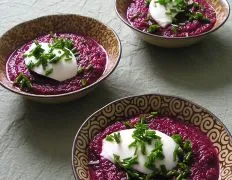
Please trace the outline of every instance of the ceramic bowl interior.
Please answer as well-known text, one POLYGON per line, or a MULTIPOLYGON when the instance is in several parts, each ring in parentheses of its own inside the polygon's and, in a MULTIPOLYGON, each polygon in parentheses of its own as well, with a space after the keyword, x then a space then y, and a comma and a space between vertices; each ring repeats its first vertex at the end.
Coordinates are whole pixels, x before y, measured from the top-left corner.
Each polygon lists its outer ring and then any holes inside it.
POLYGON ((225 23, 229 16, 230 12, 230 6, 227 0, 205 0, 215 9, 216 13, 216 22, 214 26, 211 30, 206 32, 199 35, 187 37, 173 37, 175 38, 166 37, 155 35, 141 31, 132 26, 128 21, 127 16, 127 11, 128 7, 132 0, 115 0, 115 8, 118 15, 121 20, 127 25, 134 30, 136 34, 149 43, 159 46, 164 47, 168 47, 173 48, 178 47, 182 47, 190 45, 196 42, 206 35, 216 30, 222 26, 225 23))
POLYGON ((232 177, 232 137, 226 128, 220 120, 210 112, 204 108, 190 101, 177 97, 162 95, 152 94, 150 95, 144 95, 126 98, 115 101, 107 105, 93 114, 83 123, 76 136, 73 144, 72 155, 72 163, 74 175, 77 180, 84 180, 89 179, 88 168, 88 158, 87 151, 90 141, 100 132, 113 123, 122 119, 138 115, 141 113, 148 113, 156 110, 161 115, 175 117, 187 123, 193 124, 198 127, 203 133, 209 137, 217 150, 220 163, 220 176, 221 180, 230 180, 232 177))
POLYGON ((60 102, 72 100, 81 97, 87 93, 108 76, 111 74, 116 67, 120 59, 121 53, 121 45, 119 39, 112 29, 108 27, 102 23, 92 18, 78 15, 53 15, 41 17, 30 21, 25 22, 14 27, 5 33, 0 39, 0 84, 9 90, 16 93, 24 96, 31 99, 44 102, 60 102), (101 77, 93 84, 91 85, 76 91, 68 93, 56 95, 37 95, 24 92, 13 86, 12 82, 9 81, 6 75, 6 63, 9 56, 12 53, 18 48, 28 42, 42 35, 47 34, 51 32, 58 33, 78 33, 90 37, 94 39, 103 46, 106 51, 108 55, 108 60, 105 71, 101 77))

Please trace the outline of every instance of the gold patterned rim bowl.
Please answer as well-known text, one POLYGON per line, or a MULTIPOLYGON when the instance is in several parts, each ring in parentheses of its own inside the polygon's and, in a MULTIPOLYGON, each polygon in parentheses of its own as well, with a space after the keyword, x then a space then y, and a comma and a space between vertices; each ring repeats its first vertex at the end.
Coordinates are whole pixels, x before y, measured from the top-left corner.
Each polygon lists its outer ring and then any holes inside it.
POLYGON ((210 30, 204 33, 198 35, 186 37, 167 37, 151 34, 140 30, 132 26, 129 22, 127 18, 127 9, 131 0, 115 0, 115 9, 117 14, 119 18, 137 34, 139 38, 149 43, 160 47, 171 48, 177 48, 189 46, 193 44, 194 44, 208 35, 222 27, 229 17, 230 13, 230 6, 228 1, 226 0, 205 0, 215 9, 216 13, 216 22, 213 28, 210 30))
POLYGON ((230 133, 220 119, 206 109, 199 105, 183 98, 173 96, 157 94, 145 94, 147 95, 142 95, 123 98, 112 102, 97 111, 87 118, 78 131, 73 142, 72 153, 72 168, 76 180, 85 180, 89 179, 88 166, 88 157, 87 153, 88 145, 95 136, 111 124, 121 119, 138 115, 141 113, 148 113, 152 111, 157 111, 161 115, 170 116, 194 125, 200 129, 205 135, 207 135, 217 150, 220 164, 220 180, 232 180, 232 138, 230 133))
POLYGON ((65 102, 80 98, 88 93, 101 83, 104 80, 114 71, 118 64, 120 60, 121 56, 121 44, 120 40, 117 35, 112 29, 101 22, 97 20, 92 18, 74 14, 62 14, 60 15, 52 15, 40 17, 20 24, 12 28, 5 33, 0 39, 0 85, 14 93, 21 95, 29 99, 41 102, 48 103, 58 103, 65 102), (67 93, 55 95, 40 95, 24 92, 13 86, 12 82, 9 81, 6 74, 6 63, 9 56, 12 53, 18 48, 30 41, 42 35, 50 33, 51 31, 58 33, 78 33, 92 38, 102 45, 106 51, 108 55, 108 59, 105 70, 102 76, 94 83, 82 89, 67 93))

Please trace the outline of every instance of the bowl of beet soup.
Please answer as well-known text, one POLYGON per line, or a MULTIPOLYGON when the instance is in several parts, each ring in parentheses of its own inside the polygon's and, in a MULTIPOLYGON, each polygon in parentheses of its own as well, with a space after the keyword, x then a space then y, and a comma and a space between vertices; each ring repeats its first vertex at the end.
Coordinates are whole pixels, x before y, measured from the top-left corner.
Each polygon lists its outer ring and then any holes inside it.
POLYGON ((79 98, 87 94, 97 86, 113 72, 119 62, 121 55, 121 46, 119 38, 112 29, 95 19, 78 15, 56 15, 46 16, 25 22, 14 27, 5 33, 0 39, 0 84, 7 89, 26 98, 42 102, 53 103, 65 102, 79 98))
POLYGON ((120 19, 136 33, 140 38, 149 43, 157 46, 169 48, 176 48, 188 46, 193 44, 197 42, 206 36, 220 28, 224 24, 228 18, 230 13, 230 8, 229 4, 227 0, 220 0, 216 1, 210 0, 174 0, 170 1, 156 0, 115 0, 115 8, 118 15, 120 19))
MULTIPOLYGON (((221 121, 214 115, 206 109, 188 100, 178 97, 156 94, 149 94, 123 98, 110 103, 92 114, 82 125, 78 131, 73 143, 72 154, 72 166, 75 179, 80 180, 90 179, 91 180, 102 180, 139 179, 189 179, 200 180, 204 179, 211 180, 225 180, 230 179, 232 170, 231 162, 232 146, 232 138, 230 133, 221 121), (160 172, 158 166, 148 166, 147 162, 143 165, 150 169, 145 171, 143 167, 141 172, 138 166, 142 165, 138 156, 146 156, 151 159, 151 154, 156 154, 154 161, 162 161, 166 155, 170 157, 175 154, 171 152, 172 146, 168 147, 169 156, 166 151, 158 157, 156 148, 149 156, 149 150, 144 148, 150 144, 153 136, 155 142, 162 146, 164 151, 168 144, 162 144, 158 135, 163 133, 175 139, 178 137, 181 143, 185 144, 184 147, 190 147, 180 152, 187 152, 188 156, 179 157, 178 164, 172 169, 161 168, 165 170, 160 172), (123 156, 130 154, 134 158, 128 157, 120 161, 120 155, 123 156), (131 138, 126 132, 130 132, 135 129, 134 133, 131 138), (142 149, 146 149, 144 155, 141 154, 142 149), (150 175, 142 172, 150 172, 153 171, 150 175), (129 147, 124 146, 129 143, 129 147), (114 160, 109 158, 114 156, 114 160), (156 135, 153 134, 156 130, 156 135), (191 158, 188 157, 191 153, 191 158), (187 157, 188 162, 184 157, 187 157), (142 137, 143 141, 140 141, 142 137)), ((162 153, 162 148, 157 152, 162 153)), ((172 162, 172 158, 168 158, 172 162)))

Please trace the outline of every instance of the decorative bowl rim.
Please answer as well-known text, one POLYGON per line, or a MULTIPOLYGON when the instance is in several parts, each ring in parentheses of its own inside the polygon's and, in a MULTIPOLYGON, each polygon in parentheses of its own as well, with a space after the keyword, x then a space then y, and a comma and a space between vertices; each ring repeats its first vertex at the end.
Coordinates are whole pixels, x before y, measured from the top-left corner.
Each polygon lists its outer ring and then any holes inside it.
MULTIPOLYGON (((121 20, 122 21, 129 27, 136 31, 145 35, 149 35, 148 36, 162 39, 173 40, 183 40, 195 38, 199 38, 207 35, 208 34, 213 32, 217 30, 225 24, 225 23, 228 19, 230 15, 230 5, 228 0, 223 0, 224 1, 226 2, 226 6, 228 7, 228 13, 226 17, 222 23, 217 27, 213 29, 213 28, 210 30, 200 34, 192 36, 184 37, 169 37, 157 35, 142 31, 134 27, 128 22, 122 18, 119 12, 118 13, 117 2, 119 0, 115 0, 115 10, 117 15, 121 20)), ((219 0, 221 1, 223 1, 221 0, 219 0)))
POLYGON ((58 94, 52 95, 44 95, 29 93, 22 91, 17 91, 7 86, 1 81, 0 80, 0 85, 6 89, 10 91, 19 95, 22 95, 26 97, 37 98, 46 99, 48 98, 65 97, 82 92, 87 90, 90 89, 95 86, 99 83, 103 81, 114 72, 120 61, 122 52, 122 47, 120 39, 116 32, 110 27, 102 22, 94 18, 77 14, 69 14, 63 13, 65 14, 57 14, 41 16, 18 24, 12 27, 3 34, 0 38, 4 36, 7 32, 24 24, 31 23, 29 22, 37 21, 41 19, 54 17, 57 16, 76 16, 82 18, 86 18, 97 22, 103 25, 113 33, 117 41, 119 46, 118 48, 119 54, 117 58, 116 62, 111 71, 107 73, 104 77, 102 76, 96 81, 88 86, 85 87, 78 90, 73 91, 65 93, 58 94))
POLYGON ((197 103, 196 103, 191 100, 189 100, 180 96, 163 94, 157 93, 150 93, 146 94, 142 94, 129 96, 124 97, 114 100, 109 103, 108 103, 96 111, 94 112, 86 118, 86 120, 82 123, 75 136, 73 141, 72 150, 72 169, 74 176, 76 180, 80 180, 77 175, 74 167, 74 160, 75 146, 77 138, 79 135, 79 134, 83 127, 93 116, 101 111, 110 105, 114 104, 123 100, 129 99, 132 98, 132 99, 137 97, 148 96, 160 96, 174 98, 183 100, 188 102, 199 107, 205 111, 209 114, 218 122, 223 126, 225 130, 228 134, 231 142, 232 142, 232 135, 228 129, 222 121, 213 113, 207 109, 197 103))

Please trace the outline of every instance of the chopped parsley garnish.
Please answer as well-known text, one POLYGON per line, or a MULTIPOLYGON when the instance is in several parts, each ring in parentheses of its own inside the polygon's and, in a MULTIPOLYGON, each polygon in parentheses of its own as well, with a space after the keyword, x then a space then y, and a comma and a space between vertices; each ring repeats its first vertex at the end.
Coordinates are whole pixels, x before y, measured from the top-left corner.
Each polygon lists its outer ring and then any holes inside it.
POLYGON ((90 71, 94 69, 94 66, 91 64, 89 64, 85 69, 88 71, 90 71))
POLYGON ((41 65, 45 71, 47 75, 51 73, 52 73, 51 69, 47 70, 48 63, 55 64, 59 62, 63 57, 65 57, 64 60, 67 61, 71 61, 72 59, 72 53, 70 52, 73 52, 75 56, 79 55, 79 51, 74 47, 74 44, 72 40, 62 38, 58 38, 54 36, 53 41, 53 42, 48 45, 50 49, 50 51, 49 52, 45 52, 45 51, 39 43, 38 41, 34 41, 36 47, 31 50, 28 54, 24 54, 23 57, 25 58, 34 56, 37 60, 36 64, 31 61, 29 64, 27 64, 28 69, 32 70, 32 69, 41 65), (57 56, 54 52, 54 49, 58 49, 57 53, 59 54, 57 56))
POLYGON ((127 128, 129 129, 134 127, 133 126, 130 122, 131 121, 125 121, 124 124, 126 127, 127 128))
POLYGON ((182 137, 178 134, 176 134, 172 136, 172 138, 178 145, 182 146, 183 145, 183 141, 182 137))
POLYGON ((17 84, 21 87, 19 88, 24 88, 28 89, 32 88, 32 85, 28 77, 26 76, 21 72, 17 77, 14 82, 14 84, 17 84))
POLYGON ((71 58, 66 58, 65 61, 71 61, 73 59, 71 58))
MULTIPOLYGON (((162 164, 158 167, 156 167, 156 161, 162 161, 165 157, 163 153, 163 144, 161 140, 161 137, 157 136, 155 130, 150 130, 148 124, 145 123, 148 117, 150 119, 157 115, 157 112, 153 112, 149 114, 143 114, 140 116, 140 122, 135 125, 131 125, 130 121, 125 121, 124 124, 128 129, 135 128, 133 132, 132 136, 134 140, 127 148, 134 148, 135 150, 133 156, 121 160, 119 155, 114 154, 114 160, 115 164, 125 171, 128 179, 143 180, 143 179, 150 180, 158 178, 167 178, 179 180, 183 180, 188 178, 190 172, 190 168, 192 160, 192 143, 188 140, 184 141, 182 137, 178 133, 172 136, 173 140, 175 141, 177 145, 173 153, 174 159, 172 160, 177 161, 177 166, 171 170, 167 170, 166 165, 162 164), (144 164, 145 167, 153 171, 151 174, 145 175, 133 169, 134 165, 138 164, 138 156, 141 154, 147 156, 147 160, 144 164), (146 145, 154 145, 154 149, 148 154, 146 149, 146 145)), ((120 138, 121 140, 120 133, 116 133, 106 136, 107 141, 120 143, 120 138)))
POLYGON ((114 133, 110 135, 107 135, 106 137, 106 141, 114 142, 114 141, 118 144, 119 144, 121 140, 120 141, 121 138, 120 133, 114 133))
MULTIPOLYGON (((177 26, 171 26, 171 30, 175 33, 178 31, 178 25, 179 25, 184 22, 189 21, 197 20, 203 23, 208 23, 212 22, 202 13, 204 7, 202 6, 197 2, 195 2, 191 0, 156 0, 154 4, 155 7, 157 3, 165 7, 166 11, 166 14, 171 17, 172 21, 172 23, 176 24, 177 26)), ((156 33, 160 28, 161 27, 157 24, 156 23, 155 25, 152 20, 150 22, 150 14, 147 19, 148 22, 149 20, 149 24, 152 23, 154 24, 152 24, 148 26, 148 30, 146 30, 150 33, 156 33)), ((145 0, 145 3, 148 8, 149 4, 150 6, 151 0, 145 0)))
POLYGON ((145 2, 147 7, 149 7, 149 6, 151 2, 151 0, 146 0, 145 2))
POLYGON ((138 172, 133 169, 132 167, 137 164, 138 164, 138 158, 137 156, 131 157, 121 160, 119 155, 114 154, 113 157, 114 155, 114 160, 115 164, 119 166, 121 169, 125 170, 127 175, 127 179, 143 180, 143 176, 138 172))
POLYGON ((88 85, 87 84, 87 80, 86 79, 82 79, 81 81, 81 85, 84 86, 88 85))
POLYGON ((27 66, 27 68, 31 70, 32 69, 36 66, 35 65, 31 60, 30 62, 27 66))
POLYGON ((163 160, 164 159, 163 150, 163 145, 161 141, 159 140, 157 141, 155 141, 155 146, 154 144, 155 148, 152 151, 148 156, 148 160, 145 164, 145 168, 146 166, 147 168, 152 170, 156 168, 155 165, 155 161, 159 160, 163 160))
POLYGON ((190 13, 188 14, 189 20, 190 21, 196 20, 200 21, 204 23, 210 23, 211 21, 207 18, 200 12, 195 12, 197 13, 190 13))
POLYGON ((77 75, 83 74, 84 70, 81 66, 79 66, 77 71, 77 75))
POLYGON ((37 43, 39 42, 35 43, 36 45, 36 47, 30 51, 30 53, 26 56, 29 57, 33 56, 37 59, 41 56, 44 51, 45 50, 41 47, 42 46, 37 43))
POLYGON ((164 6, 165 6, 172 1, 168 0, 157 0, 156 3, 158 3, 164 6))
POLYGON ((148 29, 149 34, 150 33, 154 33, 161 28, 160 27, 160 26, 156 24, 152 24, 154 25, 150 25, 148 29))
POLYGON ((171 28, 174 33, 177 33, 178 27, 179 26, 175 24, 171 24, 171 28))
POLYGON ((141 122, 136 125, 135 126, 135 131, 134 131, 132 136, 135 140, 129 146, 129 148, 135 148, 135 153, 133 154, 137 154, 137 153, 140 147, 141 151, 141 153, 144 155, 146 155, 146 147, 145 143, 151 144, 153 140, 160 140, 160 137, 156 135, 155 131, 153 131, 149 130, 149 128, 147 124, 145 124, 143 120, 141 122))
POLYGON ((154 112, 149 113, 154 116, 158 115, 158 112, 152 111, 154 112))
POLYGON ((132 168, 132 166, 135 166, 133 165, 138 164, 138 156, 136 155, 137 156, 126 158, 127 159, 123 159, 122 165, 126 168, 132 168))
POLYGON ((180 180, 185 179, 187 178, 190 172, 190 168, 192 156, 192 145, 190 141, 188 140, 187 140, 184 142, 182 137, 180 135, 176 134, 172 136, 173 140, 177 143, 177 146, 173 154, 174 156, 174 160, 176 160, 178 156, 178 163, 176 168, 168 172, 167 175, 169 177, 176 177, 176 179, 180 180))
POLYGON ((46 76, 50 75, 53 71, 52 67, 51 69, 47 70, 46 69, 45 76, 46 76))

